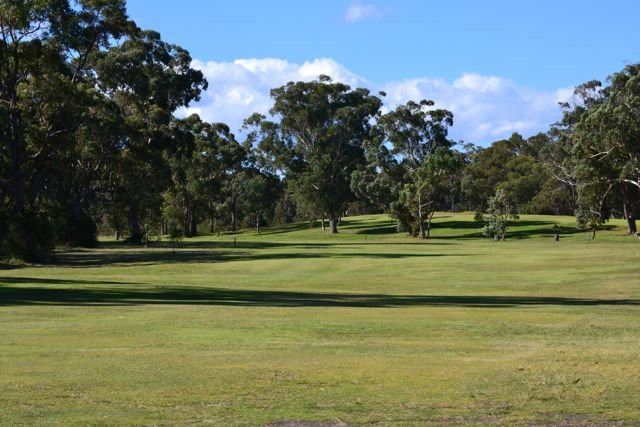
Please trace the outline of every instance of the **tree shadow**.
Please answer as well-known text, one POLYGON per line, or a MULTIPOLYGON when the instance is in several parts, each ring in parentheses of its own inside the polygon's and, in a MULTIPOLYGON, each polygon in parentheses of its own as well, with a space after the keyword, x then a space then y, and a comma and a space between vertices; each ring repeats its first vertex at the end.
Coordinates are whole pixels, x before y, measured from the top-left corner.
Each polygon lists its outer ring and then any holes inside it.
POLYGON ((205 263, 243 261, 278 260, 317 259, 341 259, 360 258, 383 259, 422 258, 444 257, 449 256, 460 257, 471 256, 477 254, 459 253, 448 254, 423 252, 413 253, 383 252, 335 252, 318 251, 256 252, 237 250, 226 251, 198 250, 182 249, 174 252, 169 250, 148 250, 133 252, 114 251, 110 252, 75 251, 61 252, 56 255, 53 265, 64 267, 82 267, 87 268, 114 265, 136 267, 166 263, 205 263))
POLYGON ((355 235, 356 234, 382 235, 385 234, 398 234, 397 225, 395 222, 389 221, 390 222, 379 223, 374 227, 368 227, 368 228, 356 231, 355 235))
POLYGON ((92 280, 58 279, 44 278, 22 277, 0 277, 0 285, 5 284, 36 284, 59 285, 85 285, 89 284, 94 285, 136 285, 141 283, 131 282, 112 281, 100 280, 92 280))
POLYGON ((272 235, 283 234, 298 231, 311 230, 317 227, 311 226, 309 222, 293 222, 295 223, 284 224, 270 227, 262 229, 260 233, 262 235, 272 235))
POLYGON ((184 287, 160 287, 144 289, 72 289, 0 286, 0 306, 47 305, 76 306, 160 305, 200 305, 223 306, 284 307, 339 307, 362 308, 390 308, 427 306, 440 307, 500 308, 535 306, 640 306, 640 300, 630 299, 607 299, 521 296, 447 295, 406 295, 294 292, 184 287))
MULTIPOLYGON (((286 248, 309 249, 334 248, 369 245, 374 246, 403 246, 426 245, 457 245, 453 242, 435 242, 423 241, 401 242, 375 242, 365 241, 363 237, 362 242, 346 241, 314 242, 306 242, 288 241, 282 242, 247 240, 235 240, 197 241, 185 240, 175 245, 176 250, 186 250, 203 249, 210 250, 236 248, 241 249, 269 249, 286 248)), ((161 249, 172 250, 173 246, 170 242, 161 241, 163 242, 151 242, 147 248, 114 242, 101 242, 99 248, 105 249, 122 250, 136 250, 140 251, 146 249, 161 249)), ((92 252, 94 249, 73 249, 72 252, 92 252)))
MULTIPOLYGON (((575 227, 558 226, 554 229, 555 222, 551 221, 527 220, 509 221, 506 239, 526 239, 534 237, 553 237, 556 233, 561 236, 568 236, 585 231, 575 227)), ((476 221, 463 220, 459 221, 447 221, 434 223, 432 230, 437 233, 440 229, 461 230, 461 233, 438 235, 431 235, 435 239, 473 239, 484 238, 481 229, 482 228, 476 221), (466 230, 476 230, 471 232, 463 232, 466 230)), ((607 230, 615 228, 611 225, 604 225, 601 230, 607 230)))

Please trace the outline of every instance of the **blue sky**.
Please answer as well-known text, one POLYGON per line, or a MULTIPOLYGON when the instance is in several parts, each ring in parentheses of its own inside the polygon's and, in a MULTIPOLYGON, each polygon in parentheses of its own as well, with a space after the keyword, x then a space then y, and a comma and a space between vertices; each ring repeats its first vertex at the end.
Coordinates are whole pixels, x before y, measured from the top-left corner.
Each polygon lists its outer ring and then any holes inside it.
POLYGON ((268 89, 290 80, 313 78, 318 71, 351 84, 389 92, 386 104, 388 108, 412 98, 430 98, 439 106, 452 109, 457 119, 451 134, 455 138, 483 144, 519 131, 527 136, 543 130, 560 116, 556 103, 569 97, 571 87, 591 79, 603 79, 628 63, 640 61, 640 1, 623 0, 601 1, 561 1, 451 0, 447 1, 387 0, 262 1, 156 0, 128 0, 129 14, 142 27, 159 31, 167 41, 181 45, 191 52, 195 66, 201 68, 212 85, 200 103, 189 109, 212 121, 227 121, 235 130, 252 110, 266 112, 269 106, 268 89))

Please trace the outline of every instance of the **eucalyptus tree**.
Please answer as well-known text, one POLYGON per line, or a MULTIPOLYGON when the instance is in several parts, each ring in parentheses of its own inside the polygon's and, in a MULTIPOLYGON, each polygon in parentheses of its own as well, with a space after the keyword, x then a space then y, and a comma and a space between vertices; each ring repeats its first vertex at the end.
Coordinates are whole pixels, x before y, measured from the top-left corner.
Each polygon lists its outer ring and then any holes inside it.
POLYGON ((196 130, 196 148, 193 158, 193 179, 195 190, 200 196, 203 209, 203 218, 207 218, 209 225, 209 232, 214 232, 222 208, 225 203, 225 196, 235 174, 241 172, 247 159, 247 149, 237 141, 227 125, 220 123, 213 124, 202 122, 196 130))
POLYGON ((502 189, 498 189, 493 197, 490 198, 487 211, 488 214, 488 218, 483 229, 483 235, 498 240, 504 241, 508 230, 508 224, 510 220, 516 220, 519 218, 515 204, 510 200, 506 192, 502 189))
POLYGON ((327 76, 320 76, 317 80, 306 82, 292 82, 270 91, 274 104, 270 112, 278 121, 265 123, 267 119, 254 116, 249 124, 260 131, 258 145, 263 147, 265 152, 270 153, 292 184, 298 201, 317 213, 318 217, 327 216, 329 220, 331 233, 337 233, 339 219, 355 196, 349 187, 353 172, 364 163, 364 143, 370 136, 374 118, 378 117, 382 102, 378 97, 371 95, 368 89, 360 88, 353 89, 346 84, 334 82, 327 76))
POLYGON ((392 204, 392 211, 405 229, 415 236, 419 236, 424 239, 428 238, 428 232, 433 213, 439 207, 438 202, 444 191, 444 180, 455 168, 454 158, 450 152, 453 143, 448 139, 448 128, 453 125, 453 113, 443 109, 435 109, 433 101, 423 100, 418 103, 411 101, 382 116, 379 121, 380 126, 385 130, 386 136, 392 147, 391 153, 398 157, 404 173, 402 179, 398 200, 392 204))
POLYGON ((622 71, 611 75, 609 86, 603 87, 597 82, 593 83, 596 101, 587 106, 581 114, 572 134, 572 140, 574 144, 573 154, 581 190, 581 199, 590 201, 596 205, 602 205, 612 192, 616 193, 622 206, 623 214, 628 221, 630 235, 637 232, 635 222, 640 206, 640 129, 640 64, 627 65, 622 71))
POLYGON ((424 159, 420 165, 414 172, 411 179, 407 181, 400 191, 399 196, 399 204, 407 209, 411 221, 410 230, 412 235, 418 235, 424 239, 429 239, 431 230, 432 220, 436 210, 444 207, 452 191, 451 184, 455 179, 461 169, 462 165, 460 156, 455 152, 446 148, 440 148, 424 159))
POLYGON ((125 190, 128 201, 128 222, 131 242, 139 242, 147 231, 145 224, 149 224, 152 219, 160 217, 161 194, 169 180, 169 171, 164 162, 162 153, 172 142, 170 127, 172 114, 175 110, 199 98, 201 91, 206 89, 207 84, 201 72, 190 68, 191 58, 188 52, 181 47, 164 42, 156 31, 137 31, 122 43, 105 53, 98 64, 100 89, 116 102, 120 110, 125 132, 121 141, 120 158, 115 165, 120 183, 125 190))
POLYGON ((62 171, 56 167, 73 160, 68 151, 75 141, 73 135, 87 116, 78 112, 78 106, 86 105, 86 100, 95 96, 95 59, 119 41, 134 26, 127 20, 124 0, 107 2, 96 0, 44 0, 34 1, 4 0, 0 6, 0 115, 0 137, 4 142, 0 150, 0 190, 3 230, 2 245, 6 253, 28 259, 40 257, 55 241, 53 214, 52 209, 64 209, 71 195, 67 194, 65 203, 57 197, 63 193, 60 187, 65 181, 54 174, 62 171))
POLYGON ((398 197, 404 173, 404 169, 387 146, 384 131, 379 125, 372 129, 371 136, 365 143, 365 163, 353 173, 350 185, 353 192, 359 200, 364 201, 378 211, 388 212, 391 205, 398 197))

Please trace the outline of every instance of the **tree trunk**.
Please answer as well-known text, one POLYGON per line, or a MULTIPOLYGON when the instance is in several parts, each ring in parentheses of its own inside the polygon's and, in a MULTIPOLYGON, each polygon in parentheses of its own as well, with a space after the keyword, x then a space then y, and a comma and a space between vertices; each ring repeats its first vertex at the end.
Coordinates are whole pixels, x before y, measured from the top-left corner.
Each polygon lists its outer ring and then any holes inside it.
POLYGON ((192 213, 190 216, 190 236, 192 236, 192 237, 197 235, 197 222, 194 214, 192 213))
MULTIPOLYGON (((633 198, 633 194, 629 195, 624 185, 622 185, 621 190, 623 205, 623 209, 624 217, 627 222, 629 235, 637 235, 637 230, 636 221, 634 213, 633 208, 634 203, 630 199, 630 197, 633 198)), ((633 192, 637 195, 637 191, 634 187, 633 192)))
POLYGON ((208 200, 208 207, 209 227, 209 233, 213 234, 215 231, 215 224, 214 219, 215 215, 214 208, 214 203, 211 197, 209 197, 208 200))
POLYGON ((322 231, 325 231, 325 222, 324 215, 321 220, 321 225, 322 231))
POLYGON ((434 215, 434 212, 430 212, 427 216, 427 217, 426 238, 429 239, 430 238, 430 234, 432 222, 432 219, 434 215))
POLYGON ((337 234, 338 232, 337 225, 338 227, 338 218, 330 218, 329 221, 329 230, 330 234, 337 234))
POLYGON ((630 214, 629 216, 628 214, 627 220, 629 232, 630 235, 637 235, 637 231, 636 220, 634 216, 630 214))
POLYGON ((9 106, 9 122, 10 134, 8 144, 10 159, 10 183, 9 187, 11 192, 12 200, 12 206, 14 213, 19 213, 23 211, 25 202, 25 197, 24 178, 22 170, 23 162, 25 155, 20 116, 16 108, 14 108, 16 102, 17 96, 12 87, 9 106))
POLYGON ((189 212, 187 208, 183 207, 182 229, 186 237, 190 237, 190 232, 189 221, 190 223, 189 216, 189 212))
POLYGON ((236 203, 235 199, 234 198, 230 204, 230 208, 231 220, 230 227, 232 232, 235 232, 237 227, 236 203))
POLYGON ((130 236, 129 240, 133 243, 141 243, 142 233, 140 225, 138 209, 135 201, 132 197, 130 200, 129 207, 128 217, 130 236))
POLYGON ((421 198, 422 197, 418 196, 418 211, 417 211, 419 230, 419 235, 421 239, 425 239, 427 238, 425 230, 424 217, 424 216, 421 203, 421 198))
POLYGON ((256 213, 256 231, 259 235, 260 231, 260 217, 259 213, 256 213))

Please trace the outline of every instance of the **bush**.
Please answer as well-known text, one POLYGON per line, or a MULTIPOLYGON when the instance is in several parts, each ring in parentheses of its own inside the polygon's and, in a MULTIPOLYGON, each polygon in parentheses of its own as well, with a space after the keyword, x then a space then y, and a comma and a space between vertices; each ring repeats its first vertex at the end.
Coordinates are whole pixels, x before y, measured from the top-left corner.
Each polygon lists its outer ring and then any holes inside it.
MULTIPOLYGON (((488 212, 489 216, 483 228, 483 235, 489 238, 493 238, 496 240, 504 240, 508 229, 508 221, 518 219, 518 216, 514 204, 509 201, 504 190, 498 189, 494 197, 489 200, 489 205, 488 212)), ((479 218, 478 213, 476 213, 475 220, 479 218)))
POLYGON ((2 239, 0 252, 6 256, 13 257, 30 262, 41 262, 49 260, 49 253, 54 248, 55 235, 47 217, 42 214, 27 211, 16 214, 8 215, 8 220, 4 227, 6 231, 2 239))

